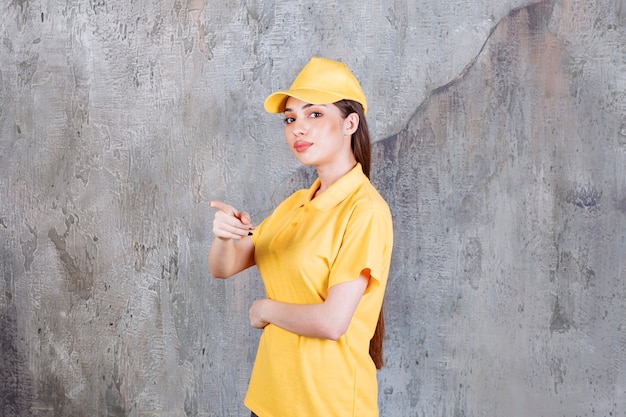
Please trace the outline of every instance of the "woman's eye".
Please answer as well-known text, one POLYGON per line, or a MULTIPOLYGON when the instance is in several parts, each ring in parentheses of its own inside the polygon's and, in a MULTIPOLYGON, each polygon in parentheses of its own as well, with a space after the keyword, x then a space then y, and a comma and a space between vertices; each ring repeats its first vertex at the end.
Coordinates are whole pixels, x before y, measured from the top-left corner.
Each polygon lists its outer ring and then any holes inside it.
POLYGON ((287 117, 284 119, 284 123, 286 124, 290 124, 294 122, 295 120, 295 118, 291 117, 287 117))
POLYGON ((321 112, 312 112, 310 115, 310 117, 315 118, 323 116, 321 112))

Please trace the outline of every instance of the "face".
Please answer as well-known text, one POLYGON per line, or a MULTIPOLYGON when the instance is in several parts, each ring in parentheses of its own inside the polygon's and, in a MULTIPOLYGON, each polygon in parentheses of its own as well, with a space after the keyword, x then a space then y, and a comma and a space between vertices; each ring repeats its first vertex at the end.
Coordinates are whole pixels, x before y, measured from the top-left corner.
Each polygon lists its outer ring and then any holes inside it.
POLYGON ((319 168, 336 166, 340 164, 354 164, 355 160, 351 148, 351 137, 358 126, 358 116, 354 113, 344 118, 339 108, 335 104, 315 105, 290 97, 287 101, 284 113, 285 129, 285 138, 290 148, 301 163, 319 168))

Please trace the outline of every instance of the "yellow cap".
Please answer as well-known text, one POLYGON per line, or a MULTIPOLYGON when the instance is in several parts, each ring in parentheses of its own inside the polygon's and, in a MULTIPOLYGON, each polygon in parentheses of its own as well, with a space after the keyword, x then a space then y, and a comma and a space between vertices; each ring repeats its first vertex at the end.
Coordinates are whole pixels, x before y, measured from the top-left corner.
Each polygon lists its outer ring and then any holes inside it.
POLYGON ((288 97, 293 97, 311 104, 329 104, 345 99, 352 100, 358 102, 363 106, 364 115, 367 111, 367 104, 365 96, 358 81, 345 64, 331 59, 313 57, 301 71, 294 81, 289 90, 283 90, 272 93, 265 99, 264 108, 269 113, 283 113, 288 97))

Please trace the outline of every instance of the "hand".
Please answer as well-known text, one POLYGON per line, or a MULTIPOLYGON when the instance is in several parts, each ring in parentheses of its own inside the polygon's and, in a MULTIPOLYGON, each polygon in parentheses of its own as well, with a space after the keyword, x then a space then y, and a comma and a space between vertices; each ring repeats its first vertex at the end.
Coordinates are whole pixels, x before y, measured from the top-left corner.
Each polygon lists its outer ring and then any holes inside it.
POLYGON ((269 323, 261 318, 261 314, 264 307, 267 303, 272 300, 266 299, 258 299, 253 302, 249 310, 249 318, 251 326, 258 329, 262 329, 266 327, 269 323))
POLYGON ((249 235, 254 228, 251 223, 250 215, 246 212, 236 210, 235 208, 221 201, 212 201, 208 203, 210 207, 217 209, 213 223, 213 232, 216 237, 224 240, 239 239, 249 235))

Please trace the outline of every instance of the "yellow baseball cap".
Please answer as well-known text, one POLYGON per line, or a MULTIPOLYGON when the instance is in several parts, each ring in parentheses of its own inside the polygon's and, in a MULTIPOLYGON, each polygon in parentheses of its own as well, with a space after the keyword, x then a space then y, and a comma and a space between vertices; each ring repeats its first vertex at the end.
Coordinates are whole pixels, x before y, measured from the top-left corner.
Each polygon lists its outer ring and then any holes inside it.
POLYGON ((363 106, 364 114, 367 114, 367 104, 365 96, 358 81, 345 64, 331 59, 317 57, 313 57, 300 72, 289 89, 275 92, 269 95, 264 102, 264 108, 269 113, 284 113, 287 97, 293 97, 311 104, 329 104, 345 99, 352 100, 358 102, 363 106))

